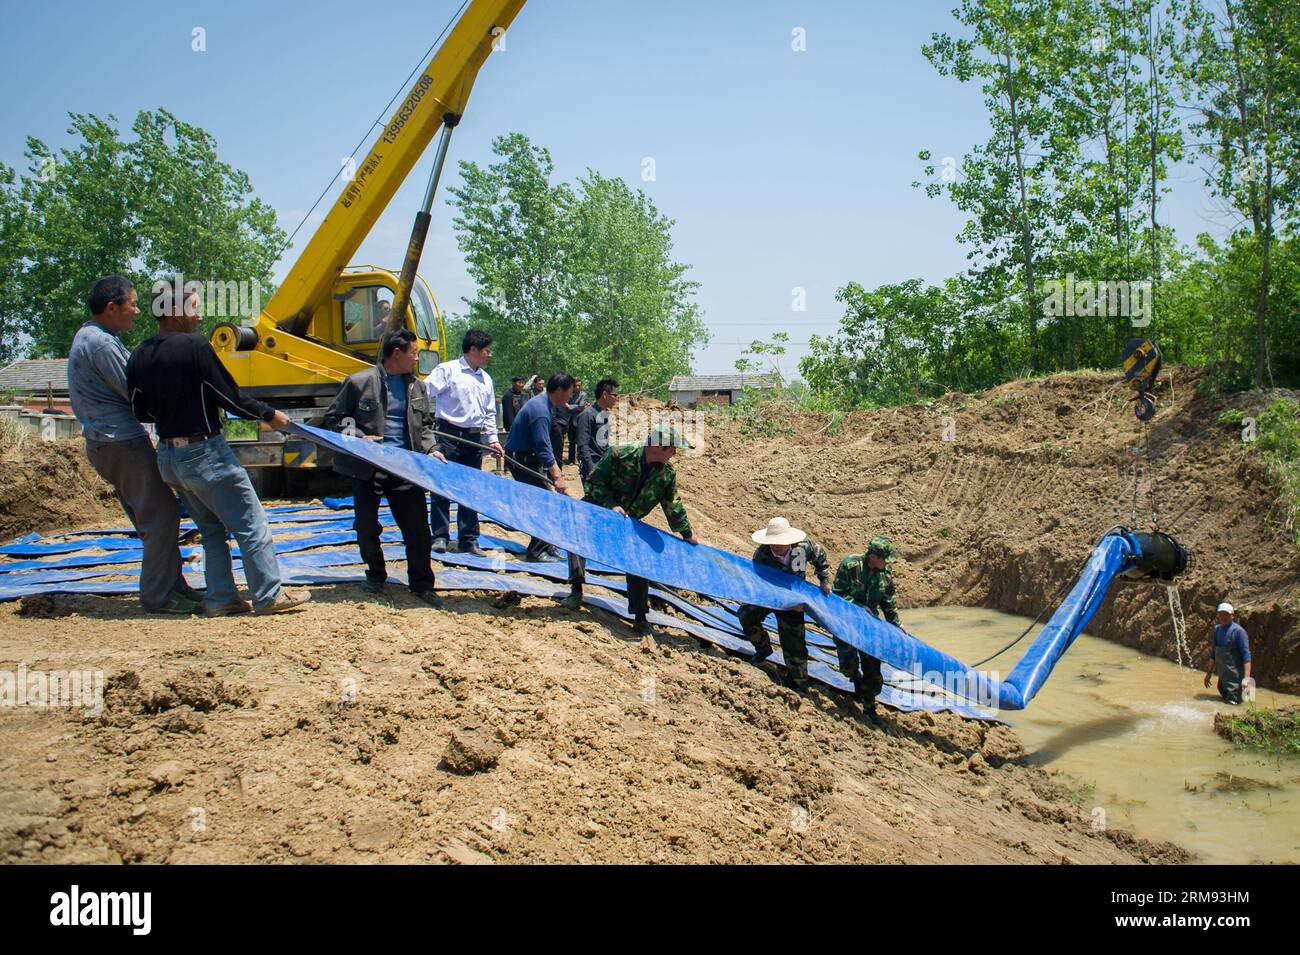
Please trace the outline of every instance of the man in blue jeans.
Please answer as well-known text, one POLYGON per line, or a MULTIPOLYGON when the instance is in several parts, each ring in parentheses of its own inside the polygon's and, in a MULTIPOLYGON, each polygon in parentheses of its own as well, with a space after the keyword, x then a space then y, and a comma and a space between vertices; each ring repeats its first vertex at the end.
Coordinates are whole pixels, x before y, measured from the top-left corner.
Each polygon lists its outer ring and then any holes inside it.
POLYGON ((91 319, 77 331, 70 349, 68 367, 70 401, 85 438, 87 456, 97 473, 113 488, 143 547, 140 577, 140 602, 149 613, 190 614, 199 608, 202 595, 188 586, 182 573, 178 537, 180 514, 176 497, 159 476, 155 448, 147 432, 133 416, 127 390, 126 371, 129 352, 118 336, 132 328, 139 313, 137 292, 130 280, 113 274, 97 281, 87 298, 91 319))
POLYGON ((305 591, 291 593, 282 588, 270 530, 261 503, 223 434, 223 409, 246 419, 262 420, 278 431, 289 424, 288 416, 242 393, 206 338, 195 332, 201 320, 198 293, 189 286, 179 289, 179 278, 156 284, 152 310, 159 321, 159 334, 138 346, 127 365, 127 382, 133 410, 139 420, 156 422, 159 439, 158 468, 164 481, 178 491, 202 535, 207 586, 202 612, 211 617, 244 612, 277 613, 297 608, 311 598, 305 591), (238 542, 252 606, 238 597, 226 533, 230 532, 238 542))

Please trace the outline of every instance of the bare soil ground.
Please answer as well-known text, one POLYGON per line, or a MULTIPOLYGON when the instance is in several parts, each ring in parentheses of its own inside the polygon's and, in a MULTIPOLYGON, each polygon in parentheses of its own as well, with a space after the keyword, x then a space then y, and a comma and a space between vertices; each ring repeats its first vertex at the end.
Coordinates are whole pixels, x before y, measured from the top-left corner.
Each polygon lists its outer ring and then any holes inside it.
MULTIPOLYGON (((0 670, 102 669, 110 680, 102 713, 20 707, 0 709, 0 859, 11 862, 573 861, 610 862, 1180 862, 1187 853, 1119 831, 1093 832, 1085 810, 1062 785, 1030 766, 1010 729, 941 715, 887 713, 883 731, 831 693, 792 694, 746 663, 671 631, 650 642, 599 610, 570 617, 547 600, 452 593, 445 611, 432 612, 401 592, 370 601, 353 584, 318 588, 306 611, 277 618, 165 619, 143 614, 126 598, 60 597, 0 606, 0 670)), ((729 424, 710 432, 707 452, 680 464, 684 497, 704 540, 745 554, 749 532, 777 512, 792 518, 840 558, 883 530, 903 547, 897 573, 903 604, 966 603, 1034 613, 1111 523, 1127 522, 1131 493, 1116 469, 1139 434, 1114 375, 1013 383, 983 396, 851 417, 835 435, 823 419, 791 418, 788 433, 753 440, 729 424), (942 441, 943 417, 954 419, 956 441, 942 441)), ((1252 460, 1178 375, 1152 433, 1162 521, 1199 554, 1182 594, 1191 619, 1225 595, 1244 608, 1261 680, 1295 688, 1297 566, 1252 460)), ((1097 632, 1158 652, 1168 650, 1163 592, 1132 588, 1108 604, 1097 632)), ((122 521, 89 481, 84 510, 60 526, 122 521)), ((82 461, 9 465, 25 481, 85 473, 82 461)), ((55 527, 57 512, 30 511, 8 533, 55 527)))
MULTIPOLYGON (((1208 636, 1217 603, 1229 599, 1251 638, 1255 677, 1261 686, 1300 693, 1300 557, 1257 455, 1242 441, 1242 426, 1218 424, 1220 412, 1231 406, 1255 414, 1283 392, 1237 395, 1231 400, 1197 397, 1198 373, 1177 367, 1160 380, 1158 413, 1145 440, 1119 374, 1091 373, 1008 383, 976 396, 950 395, 933 403, 848 415, 833 434, 825 416, 791 416, 766 423, 775 437, 743 437, 735 427, 710 430, 706 453, 678 468, 687 501, 707 502, 698 532, 709 542, 742 553, 752 548, 747 535, 774 514, 784 514, 829 549, 833 560, 863 550, 871 535, 885 532, 902 550, 895 567, 900 606, 977 605, 1032 616, 1075 575, 1097 540, 1114 524, 1150 531, 1154 506, 1159 526, 1191 550, 1193 565, 1178 581, 1196 666, 1208 661, 1208 636), (1144 460, 1135 525, 1132 464, 1144 460)), ((1176 658, 1165 588, 1121 583, 1096 616, 1088 632, 1149 652, 1176 658)))

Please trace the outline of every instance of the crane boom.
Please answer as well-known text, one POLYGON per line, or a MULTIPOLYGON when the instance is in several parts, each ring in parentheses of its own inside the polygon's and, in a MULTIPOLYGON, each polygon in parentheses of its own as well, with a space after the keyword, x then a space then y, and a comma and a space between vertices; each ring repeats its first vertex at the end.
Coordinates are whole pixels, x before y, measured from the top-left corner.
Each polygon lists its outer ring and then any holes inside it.
POLYGON ((458 117, 463 111, 478 71, 524 4, 524 0, 473 0, 417 78, 321 224, 265 308, 263 318, 298 336, 305 333, 317 303, 328 300, 331 285, 349 262, 450 113, 458 117))

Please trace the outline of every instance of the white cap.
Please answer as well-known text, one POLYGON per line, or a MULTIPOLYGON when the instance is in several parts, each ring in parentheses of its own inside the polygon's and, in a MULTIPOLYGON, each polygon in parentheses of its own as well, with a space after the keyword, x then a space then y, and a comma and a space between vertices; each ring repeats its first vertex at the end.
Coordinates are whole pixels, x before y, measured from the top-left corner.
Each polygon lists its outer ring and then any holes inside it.
POLYGON ((1225 612, 1230 614, 1234 614, 1234 608, 1229 602, 1223 602, 1218 605, 1217 612, 1225 612))

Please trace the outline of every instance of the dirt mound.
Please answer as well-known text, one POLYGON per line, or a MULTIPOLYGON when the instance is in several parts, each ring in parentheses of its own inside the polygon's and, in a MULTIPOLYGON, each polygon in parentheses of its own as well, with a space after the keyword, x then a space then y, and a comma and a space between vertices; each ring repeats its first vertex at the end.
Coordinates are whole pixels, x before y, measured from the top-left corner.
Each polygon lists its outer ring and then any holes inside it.
MULTIPOLYGON (((775 514, 785 515, 826 546, 834 560, 863 549, 872 534, 887 533, 901 548, 895 571, 901 607, 941 604, 978 605, 1032 616, 1077 573, 1099 536, 1116 523, 1150 530, 1153 507, 1160 526, 1192 550, 1194 566, 1178 581, 1196 665, 1207 661, 1207 635, 1218 601, 1231 599, 1251 637, 1255 677, 1261 686, 1300 693, 1300 554, 1291 542, 1257 456, 1241 441, 1241 426, 1217 422, 1229 405, 1251 415, 1276 395, 1240 395, 1231 400, 1197 396, 1199 373, 1177 368, 1161 379, 1147 446, 1120 375, 1093 373, 1008 383, 979 396, 949 395, 932 403, 842 416, 767 416, 768 438, 742 434, 738 424, 720 417, 708 432, 706 453, 683 461, 678 470, 682 492, 702 540, 741 553, 750 552, 749 534, 775 514), (1142 465, 1135 526, 1132 467, 1142 465)), ((1176 656, 1165 589, 1126 583, 1115 588, 1093 621, 1089 632, 1172 659, 1176 656)))
POLYGON ((0 711, 0 746, 10 767, 0 791, 0 858, 5 861, 102 862, 628 862, 1120 862, 1184 860, 1183 850, 1091 828, 1091 819, 1063 787, 1027 765, 1011 730, 943 716, 891 714, 877 731, 839 697, 794 694, 743 662, 675 634, 643 642, 621 621, 596 611, 574 619, 538 597, 499 609, 493 595, 451 594, 444 612, 432 612, 404 593, 383 602, 362 602, 356 586, 322 588, 302 614, 266 619, 164 620, 138 613, 127 598, 65 597, 70 618, 14 618, 12 605, 0 608, 0 666, 24 657, 48 669, 112 664, 102 714, 17 708, 0 711))
MULTIPOLYGON (((622 620, 591 611, 574 618, 542 599, 453 593, 440 613, 399 592, 373 602, 352 586, 322 587, 299 615, 265 618, 174 619, 145 615, 130 598, 60 597, 21 617, 15 604, 0 606, 0 667, 110 672, 101 712, 18 707, 1 709, 0 858, 6 861, 118 862, 391 861, 469 863, 500 861, 1180 862, 1187 853, 1115 830, 1094 831, 1083 799, 1031 766, 1011 730, 942 715, 889 713, 879 731, 837 694, 794 695, 743 661, 674 634, 642 642, 622 620)), ((1101 532, 1130 518, 1132 487, 1126 471, 1142 438, 1117 375, 1083 375, 1006 385, 987 394, 853 416, 766 416, 764 438, 728 420, 709 432, 706 451, 680 466, 683 496, 701 538, 739 553, 750 553, 749 533, 777 512, 792 518, 839 558, 884 531, 903 549, 897 572, 903 606, 961 602, 1032 614, 1073 574, 1101 532)), ((1297 558, 1277 520, 1256 459, 1217 418, 1224 403, 1195 396, 1195 377, 1175 369, 1150 435, 1150 466, 1141 488, 1139 523, 1149 525, 1152 480, 1162 524, 1192 548, 1197 562, 1180 587, 1200 660, 1210 611, 1224 595, 1242 608, 1261 684, 1297 690, 1297 558)), ((11 533, 121 518, 107 490, 67 493, 90 469, 71 441, 10 466, 11 533), (18 500, 22 480, 41 483, 48 501, 18 500), (76 517, 29 509, 62 501, 76 517), (71 505, 99 500, 97 517, 71 505)), ((1173 653, 1163 591, 1131 586, 1108 599, 1091 630, 1153 652, 1173 653)))
POLYGON ((112 522, 122 523, 125 518, 110 486, 96 474, 85 455, 82 439, 43 442, 36 435, 23 432, 7 432, 0 446, 0 541, 7 541, 15 536, 32 532, 46 533, 112 522))

